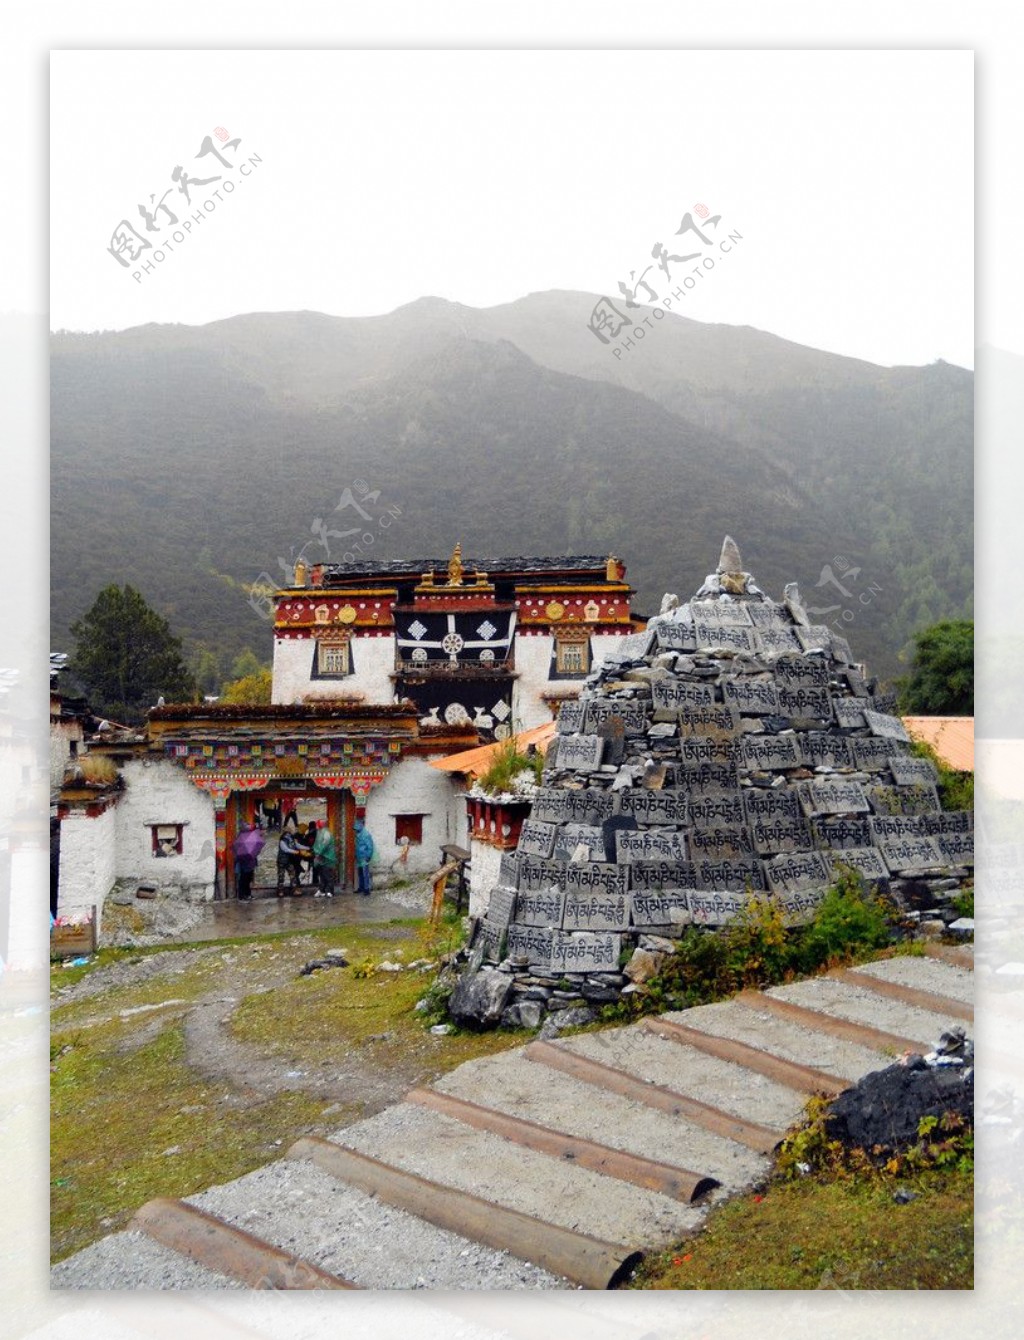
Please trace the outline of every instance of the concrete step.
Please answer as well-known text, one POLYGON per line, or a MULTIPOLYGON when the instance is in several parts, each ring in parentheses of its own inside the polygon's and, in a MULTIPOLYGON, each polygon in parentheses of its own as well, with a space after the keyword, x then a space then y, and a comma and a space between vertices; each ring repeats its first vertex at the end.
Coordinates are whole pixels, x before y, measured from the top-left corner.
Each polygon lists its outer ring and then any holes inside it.
POLYGON ((762 1172, 767 1160, 742 1144, 713 1133, 684 1117, 673 1116, 565 1074, 558 1074, 527 1059, 522 1050, 507 1055, 487 1057, 468 1063, 437 1082, 434 1088, 441 1093, 480 1103, 507 1115, 532 1122, 709 1177, 731 1189, 748 1184, 762 1172))
POLYGON ((849 982, 824 977, 771 988, 761 994, 859 1025, 886 1031, 905 1038, 920 1051, 928 1051, 943 1031, 955 1026, 965 1026, 963 1020, 955 1016, 905 1004, 849 982))
POLYGON ((82 1288, 106 1290, 136 1289, 147 1290, 236 1289, 248 1287, 242 1282, 203 1266, 186 1256, 158 1243, 141 1231, 130 1230, 108 1235, 53 1266, 50 1273, 50 1288, 55 1289, 75 1289, 82 1288))
POLYGON ((879 979, 946 996, 952 999, 967 1003, 973 1003, 975 986, 973 970, 956 966, 927 957, 900 956, 892 959, 860 965, 851 971, 856 974, 879 979))
MULTIPOLYGON (((515 1145, 490 1132, 476 1130, 459 1121, 411 1103, 402 1103, 335 1134, 335 1142, 395 1167, 568 1230, 627 1247, 667 1243, 697 1227, 703 1211, 676 1200, 515 1145)), ((547 1082, 557 1086, 557 1075, 547 1082)))

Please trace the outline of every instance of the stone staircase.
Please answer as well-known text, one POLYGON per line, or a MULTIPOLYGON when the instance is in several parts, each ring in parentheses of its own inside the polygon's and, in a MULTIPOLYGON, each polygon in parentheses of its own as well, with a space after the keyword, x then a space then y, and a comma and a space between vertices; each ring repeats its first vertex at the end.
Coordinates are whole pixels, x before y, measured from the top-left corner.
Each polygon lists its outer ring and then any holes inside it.
POLYGON ((110 1235, 52 1268, 52 1288, 491 1289, 609 1288, 626 1278, 640 1258, 699 1228, 711 1205, 755 1183, 769 1170, 772 1150, 813 1092, 835 1093, 908 1050, 927 1051, 945 1028, 972 1022, 970 954, 892 959, 596 1033, 539 1043, 465 1064, 393 1107, 324 1139, 302 1138, 278 1161, 181 1201, 158 1199, 141 1208, 127 1231, 110 1235))

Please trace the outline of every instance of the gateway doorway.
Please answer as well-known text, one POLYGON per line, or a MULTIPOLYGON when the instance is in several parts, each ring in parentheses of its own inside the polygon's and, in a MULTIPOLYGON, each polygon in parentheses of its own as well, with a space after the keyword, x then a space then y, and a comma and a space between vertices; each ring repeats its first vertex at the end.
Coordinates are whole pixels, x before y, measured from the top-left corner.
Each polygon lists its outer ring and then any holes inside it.
MULTIPOLYGON (((232 807, 230 843, 243 822, 260 825, 265 844, 259 856, 253 887, 253 897, 275 897, 278 885, 278 851, 283 830, 296 833, 302 843, 308 836, 310 843, 316 826, 322 821, 331 829, 339 859, 335 887, 336 894, 354 888, 353 844, 355 808, 354 797, 347 791, 324 792, 312 785, 288 788, 272 788, 262 792, 237 793, 232 807)), ((311 858, 301 857, 299 861, 299 892, 310 896, 317 891, 313 883, 311 858)), ((233 862, 229 860, 227 872, 230 883, 230 897, 237 894, 233 862)), ((291 884, 288 874, 284 879, 285 889, 291 884)))

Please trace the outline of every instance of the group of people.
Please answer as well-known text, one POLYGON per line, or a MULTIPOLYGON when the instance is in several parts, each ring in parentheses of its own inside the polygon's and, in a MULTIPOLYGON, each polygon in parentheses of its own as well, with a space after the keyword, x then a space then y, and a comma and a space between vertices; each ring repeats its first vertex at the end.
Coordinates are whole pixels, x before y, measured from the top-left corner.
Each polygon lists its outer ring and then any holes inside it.
MULTIPOLYGON (((276 866, 277 874, 277 897, 283 897, 286 882, 291 896, 302 896, 302 877, 305 870, 310 872, 310 884, 316 888, 315 897, 333 897, 338 873, 338 854, 334 838, 326 821, 310 821, 302 831, 296 818, 294 826, 290 828, 286 818, 278 843, 276 866)), ((260 855, 266 843, 258 817, 255 823, 243 822, 233 845, 237 898, 242 901, 251 900, 253 883, 260 855)), ((370 866, 376 849, 373 839, 361 819, 355 822, 355 855, 357 871, 357 892, 369 896, 372 887, 370 866)))

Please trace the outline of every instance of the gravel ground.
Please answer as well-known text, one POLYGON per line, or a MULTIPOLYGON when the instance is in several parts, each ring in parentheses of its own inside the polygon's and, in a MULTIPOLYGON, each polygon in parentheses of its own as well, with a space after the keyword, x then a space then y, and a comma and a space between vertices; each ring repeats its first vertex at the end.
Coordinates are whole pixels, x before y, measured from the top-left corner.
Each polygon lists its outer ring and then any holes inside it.
POLYGON ((222 1275, 208 1270, 180 1254, 160 1245, 143 1233, 131 1230, 102 1239, 54 1266, 50 1275, 50 1288, 55 1289, 199 1289, 222 1288, 240 1289, 244 1286, 222 1275))
POLYGON ((333 1178, 308 1161, 287 1159, 275 1162, 225 1186, 214 1187, 188 1200, 287 1251, 296 1251, 321 1268, 369 1289, 572 1289, 567 1281, 504 1253, 487 1248, 389 1206, 333 1178))

